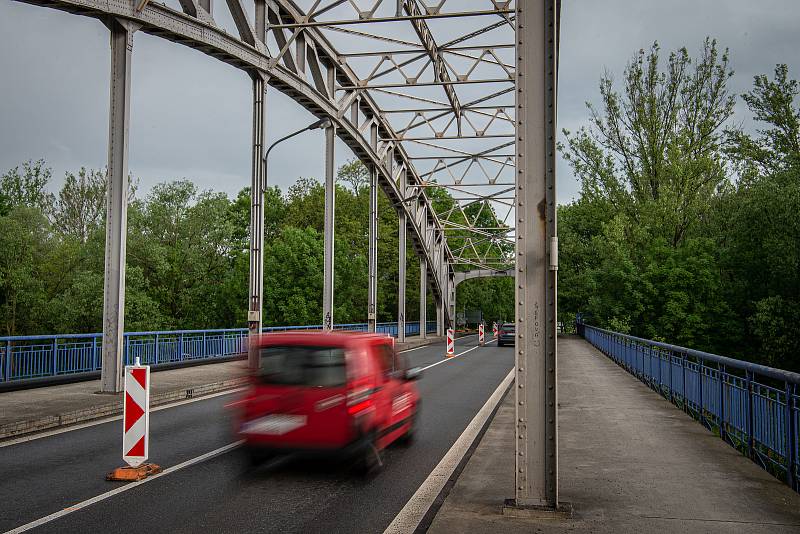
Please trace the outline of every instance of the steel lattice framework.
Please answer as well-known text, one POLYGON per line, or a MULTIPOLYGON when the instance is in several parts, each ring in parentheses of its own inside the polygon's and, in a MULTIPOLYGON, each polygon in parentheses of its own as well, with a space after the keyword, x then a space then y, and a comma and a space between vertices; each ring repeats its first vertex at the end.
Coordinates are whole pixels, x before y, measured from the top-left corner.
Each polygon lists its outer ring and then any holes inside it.
MULTIPOLYGON (((558 12, 557 0, 266 0, 229 0, 217 6, 212 0, 134 0, 20 0, 100 19, 111 31, 111 99, 109 137, 109 181, 105 288, 103 389, 117 392, 120 387, 120 348, 123 326, 131 60, 134 33, 140 31, 188 46, 247 72, 253 81, 252 191, 265 191, 264 139, 270 109, 266 100, 267 84, 282 92, 319 117, 331 120, 326 132, 325 275, 323 301, 324 326, 333 326, 334 140, 337 135, 370 170, 369 325, 375 328, 377 191, 380 186, 397 211, 400 222, 400 332, 404 332, 406 237, 410 240, 421 261, 420 299, 431 289, 436 303, 439 331, 454 320, 456 282, 477 276, 516 275, 518 332, 516 377, 518 386, 517 504, 555 506, 555 308, 555 94, 558 12), (235 36, 217 22, 222 11, 235 24, 235 36)), ((249 319, 252 332, 260 332, 263 286, 263 195, 252 195, 249 319)), ((419 319, 425 325, 425 305, 419 319)))

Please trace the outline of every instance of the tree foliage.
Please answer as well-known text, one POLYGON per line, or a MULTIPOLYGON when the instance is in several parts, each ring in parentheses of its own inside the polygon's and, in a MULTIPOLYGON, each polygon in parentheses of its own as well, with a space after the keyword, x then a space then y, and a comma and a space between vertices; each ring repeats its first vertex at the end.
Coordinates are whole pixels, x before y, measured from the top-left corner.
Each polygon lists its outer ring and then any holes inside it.
MULTIPOLYGON (((129 201, 126 284, 126 330, 226 328, 246 325, 249 266, 251 189, 243 188, 234 199, 214 191, 200 191, 188 180, 160 182, 141 198, 133 187, 129 201)), ((26 163, 0 177, 0 251, 0 324, 5 335, 95 332, 101 330, 104 274, 106 172, 82 168, 77 174, 68 173, 56 196, 48 192, 52 171, 41 161, 26 163)), ((302 177, 284 193, 274 186, 265 193, 265 325, 320 324, 322 312, 324 186, 319 181, 302 177)), ((335 321, 340 324, 365 321, 367 313, 369 188, 365 186, 366 169, 356 160, 341 167, 336 188, 335 289, 335 321)), ((378 251, 378 321, 397 321, 398 275, 398 218, 386 197, 379 192, 378 251)), ((408 242, 406 320, 415 320, 419 313, 419 261, 408 242)), ((497 300, 490 291, 478 295, 488 304, 497 300)), ((428 317, 434 317, 433 301, 429 296, 428 317)), ((448 203, 445 191, 436 197, 448 203)))
POLYGON ((608 73, 600 83, 601 109, 590 106, 590 125, 567 137, 566 145, 560 147, 582 184, 581 198, 558 209, 560 242, 559 311, 562 320, 569 320, 577 311, 587 315, 591 324, 794 370, 800 369, 800 326, 796 319, 800 304, 800 155, 800 111, 797 100, 798 86, 785 65, 777 65, 773 78, 756 75, 752 90, 741 97, 758 126, 753 135, 731 125, 734 101, 726 86, 731 74, 727 51, 720 53, 714 40, 706 40, 699 60, 690 60, 685 48, 673 53, 662 68, 658 46, 635 55, 625 71, 622 94, 617 93, 608 73))

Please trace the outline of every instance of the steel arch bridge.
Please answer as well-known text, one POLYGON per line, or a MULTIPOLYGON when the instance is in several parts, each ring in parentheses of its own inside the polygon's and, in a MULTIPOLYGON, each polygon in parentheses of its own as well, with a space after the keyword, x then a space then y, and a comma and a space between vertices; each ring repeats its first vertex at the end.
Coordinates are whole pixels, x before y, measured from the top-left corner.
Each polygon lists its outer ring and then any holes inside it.
POLYGON ((253 85, 252 176, 251 218, 249 320, 251 332, 261 332, 265 169, 264 146, 269 110, 265 89, 271 85, 328 123, 325 136, 325 245, 323 325, 333 326, 333 249, 335 193, 334 142, 337 135, 369 169, 370 185, 368 322, 374 331, 377 288, 377 190, 382 189, 396 210, 399 220, 399 323, 405 319, 406 237, 420 258, 420 301, 430 289, 436 303, 439 331, 455 317, 455 285, 466 278, 516 275, 517 362, 515 371, 518 424, 516 501, 521 505, 557 506, 555 300, 556 296, 555 145, 559 0, 252 0, 228 0, 222 5, 206 0, 130 0, 18 0, 101 20, 110 29, 111 57, 106 256, 102 387, 106 391, 121 390, 121 342, 123 334, 129 122, 133 35, 140 31, 184 45, 249 73, 253 85), (236 35, 228 34, 217 21, 222 9, 234 20, 236 35), (442 201, 442 189, 451 194, 442 201))

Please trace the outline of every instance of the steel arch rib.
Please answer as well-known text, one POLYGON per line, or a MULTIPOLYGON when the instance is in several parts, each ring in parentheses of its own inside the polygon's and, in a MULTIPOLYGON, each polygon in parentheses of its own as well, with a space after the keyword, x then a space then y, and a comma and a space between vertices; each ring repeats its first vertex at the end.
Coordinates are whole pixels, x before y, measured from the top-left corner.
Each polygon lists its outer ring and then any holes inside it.
MULTIPOLYGON (((124 0, 16 0, 21 2, 60 10, 101 20, 116 17, 133 21, 141 25, 140 31, 190 47, 242 70, 260 72, 267 77, 270 84, 318 116, 330 118, 336 124, 339 136, 363 162, 377 167, 379 184, 396 208, 403 211, 412 230, 410 237, 415 247, 422 252, 433 276, 431 280, 435 293, 446 296, 449 273, 437 259, 435 245, 444 235, 442 226, 426 196, 417 194, 411 206, 407 204, 381 154, 349 119, 348 114, 338 107, 336 102, 321 94, 310 82, 279 63, 277 59, 270 56, 266 47, 258 41, 251 45, 211 23, 157 3, 149 3, 139 12, 131 2, 124 0), (418 215, 420 201, 425 205, 424 213, 433 220, 433 228, 422 227, 418 215)), ((338 53, 316 28, 304 29, 307 39, 311 37, 316 47, 335 63, 339 82, 348 86, 357 85, 357 77, 339 58, 338 53)), ((367 107, 375 121, 394 137, 394 132, 378 106, 365 90, 356 89, 363 108, 367 107)), ((394 152, 398 160, 410 173, 413 178, 408 184, 409 189, 420 185, 422 181, 407 153, 400 144, 394 144, 394 152)), ((287 0, 269 1, 270 7, 280 9, 296 20, 305 14, 295 5, 287 0)), ((446 243, 446 239, 442 239, 448 264, 453 257, 446 243)))

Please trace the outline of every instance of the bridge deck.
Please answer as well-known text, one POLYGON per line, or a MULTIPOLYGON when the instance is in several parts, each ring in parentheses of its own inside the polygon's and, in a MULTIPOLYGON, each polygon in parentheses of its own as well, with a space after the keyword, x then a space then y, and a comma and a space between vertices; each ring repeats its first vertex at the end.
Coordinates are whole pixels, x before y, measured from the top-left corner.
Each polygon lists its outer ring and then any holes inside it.
POLYGON ((581 532, 729 532, 736 529, 751 532, 797 532, 800 527, 800 496, 741 455, 578 337, 559 339, 560 469, 560 500, 573 504, 573 519, 543 521, 512 519, 499 514, 503 499, 513 496, 513 395, 508 395, 432 524, 430 533, 469 531, 502 533, 542 529, 546 532, 576 531, 581 532))

